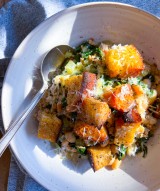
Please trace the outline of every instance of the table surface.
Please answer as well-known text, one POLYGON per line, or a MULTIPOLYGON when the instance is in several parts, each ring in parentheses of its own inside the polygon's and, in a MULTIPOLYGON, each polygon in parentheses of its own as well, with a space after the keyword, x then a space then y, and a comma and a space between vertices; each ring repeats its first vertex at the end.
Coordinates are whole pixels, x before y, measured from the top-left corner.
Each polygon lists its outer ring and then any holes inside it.
MULTIPOLYGON (((11 155, 9 149, 7 149, 2 156, 1 158, 0 156, 0 190, 3 191, 7 191, 7 187, 8 179, 9 171, 10 163, 11 155)), ((0 132, 0 138, 2 137, 1 130, 0 132)))

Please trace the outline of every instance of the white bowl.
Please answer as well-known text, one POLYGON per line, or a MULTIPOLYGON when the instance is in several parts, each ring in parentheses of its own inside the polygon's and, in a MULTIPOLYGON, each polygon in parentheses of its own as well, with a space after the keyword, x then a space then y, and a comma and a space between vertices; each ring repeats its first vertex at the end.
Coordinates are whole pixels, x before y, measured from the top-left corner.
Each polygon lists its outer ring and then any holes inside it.
MULTIPOLYGON (((142 53, 145 59, 152 63, 157 63, 160 69, 160 23, 159 19, 149 14, 134 7, 122 4, 114 3, 106 3, 92 3, 80 5, 62 11, 45 21, 29 34, 25 40, 21 44, 14 55, 12 59, 5 78, 2 94, 2 109, 3 119, 5 130, 9 126, 10 122, 15 119, 30 101, 35 93, 36 84, 35 83, 35 76, 41 61, 45 53, 53 47, 60 44, 67 44, 75 46, 92 37, 98 42, 106 40, 110 40, 117 44, 134 44, 142 53)), ((71 191, 84 191, 127 190, 133 191, 138 190, 157 190, 160 186, 160 172, 159 168, 160 154, 160 141, 159 137, 160 131, 157 131, 155 136, 149 143, 149 151, 148 156, 144 159, 140 156, 125 159, 120 169, 114 171, 110 171, 104 168, 94 173, 87 161, 76 167, 68 161, 62 161, 53 151, 49 144, 37 138, 37 124, 32 114, 24 123, 14 138, 11 143, 11 147, 15 155, 20 163, 29 174, 37 181, 49 190, 57 191, 62 191, 66 190, 71 191)))

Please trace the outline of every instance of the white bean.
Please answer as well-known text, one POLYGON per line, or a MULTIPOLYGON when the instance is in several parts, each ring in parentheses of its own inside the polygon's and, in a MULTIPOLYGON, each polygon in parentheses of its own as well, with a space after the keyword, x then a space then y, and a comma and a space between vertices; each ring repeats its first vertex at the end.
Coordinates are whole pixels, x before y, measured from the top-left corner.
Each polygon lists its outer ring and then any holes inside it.
POLYGON ((77 152, 77 150, 76 149, 69 146, 69 142, 66 140, 62 142, 62 149, 63 149, 69 152, 77 152))
POLYGON ((72 133, 74 132, 66 132, 65 135, 66 140, 71 143, 75 143, 76 142, 76 138, 74 134, 72 133))

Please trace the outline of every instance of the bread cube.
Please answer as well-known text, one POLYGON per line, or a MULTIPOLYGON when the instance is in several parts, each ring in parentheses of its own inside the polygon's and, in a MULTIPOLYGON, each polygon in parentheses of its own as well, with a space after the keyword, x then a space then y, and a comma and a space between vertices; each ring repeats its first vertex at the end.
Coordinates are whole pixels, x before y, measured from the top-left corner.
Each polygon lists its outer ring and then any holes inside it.
POLYGON ((143 95, 144 93, 142 86, 133 84, 132 86, 131 86, 135 97, 137 97, 143 95))
POLYGON ((145 120, 146 110, 148 109, 149 105, 149 100, 147 96, 144 92, 141 86, 137 85, 132 85, 132 87, 134 94, 134 99, 135 97, 137 111, 140 115, 142 119, 143 122, 145 120))
POLYGON ((96 171, 106 166, 109 166, 113 158, 113 156, 112 156, 110 147, 109 145, 105 147, 97 146, 93 146, 88 148, 87 150, 89 158, 90 163, 92 168, 93 168, 94 171, 96 171))
POLYGON ((119 160, 116 158, 111 166, 112 169, 115 170, 119 168, 122 162, 122 160, 119 160))
POLYGON ((77 110, 77 103, 79 102, 80 98, 80 91, 82 80, 82 75, 75 75, 73 76, 72 76, 65 80, 65 86, 68 90, 67 97, 67 105, 66 110, 69 112, 73 112, 77 110))
POLYGON ((127 147, 131 145, 135 142, 135 137, 141 136, 144 132, 144 127, 140 124, 142 123, 124 123, 124 121, 120 118, 116 120, 115 133, 114 144, 119 145, 119 146, 123 144, 123 145, 127 147))
POLYGON ((137 110, 137 109, 134 108, 129 111, 130 112, 123 113, 123 119, 125 122, 132 123, 142 122, 142 119, 140 115, 137 110))
POLYGON ((60 119, 56 117, 56 115, 49 113, 45 113, 47 112, 44 111, 40 112, 40 113, 38 117, 39 122, 38 131, 38 136, 39 138, 47 140, 54 143, 57 141, 61 128, 61 125, 62 123, 60 119))
POLYGON ((117 77, 121 78, 134 77, 138 76, 144 68, 144 65, 143 60, 140 54, 134 45, 124 45, 126 46, 118 45, 119 46, 114 45, 109 50, 105 52, 106 64, 109 74, 110 77, 117 77))
POLYGON ((89 125, 86 123, 81 121, 77 121, 75 124, 74 129, 75 134, 77 135, 84 140, 87 145, 91 145, 90 144, 94 145, 98 143, 105 145, 108 141, 109 139, 106 129, 102 126, 100 130, 94 126, 93 125, 89 125))
POLYGON ((78 102, 80 102, 82 101, 84 97, 86 97, 90 96, 90 92, 93 90, 96 83, 96 75, 92 73, 86 72, 84 72, 83 75, 72 76, 66 80, 65 85, 66 86, 68 90, 67 99, 67 106, 66 108, 68 112, 73 112, 77 110, 78 106, 78 102))
POLYGON ((81 88, 80 92, 82 96, 82 98, 83 100, 83 97, 87 97, 90 96, 90 93, 94 88, 96 84, 96 74, 88 72, 84 72, 83 74, 82 85, 81 83, 81 88))
POLYGON ((111 113, 111 111, 107 103, 105 102, 103 102, 92 97, 87 97, 89 98, 85 98, 82 103, 81 113, 79 114, 80 118, 84 120, 87 123, 93 125, 97 127, 100 127, 108 120, 111 113))
POLYGON ((135 106, 135 102, 132 89, 130 85, 128 84, 123 84, 125 85, 121 85, 117 86, 111 90, 106 92, 104 95, 104 98, 107 102, 109 106, 119 111, 126 112, 127 112, 135 106))

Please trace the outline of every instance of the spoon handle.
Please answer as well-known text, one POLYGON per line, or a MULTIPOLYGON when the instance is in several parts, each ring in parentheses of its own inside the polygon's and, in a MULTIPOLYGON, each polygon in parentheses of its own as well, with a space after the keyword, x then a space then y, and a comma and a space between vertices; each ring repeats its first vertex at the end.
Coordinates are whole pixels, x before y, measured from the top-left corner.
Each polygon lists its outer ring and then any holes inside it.
POLYGON ((8 129, 4 135, 0 140, 0 157, 1 157, 3 153, 16 133, 17 131, 20 127, 29 114, 30 114, 35 107, 38 102, 44 94, 46 88, 43 86, 38 92, 30 103, 24 111, 14 122, 9 125, 8 129))

